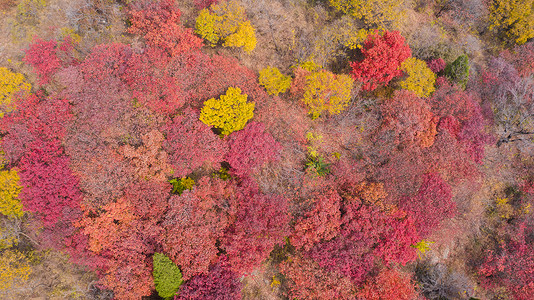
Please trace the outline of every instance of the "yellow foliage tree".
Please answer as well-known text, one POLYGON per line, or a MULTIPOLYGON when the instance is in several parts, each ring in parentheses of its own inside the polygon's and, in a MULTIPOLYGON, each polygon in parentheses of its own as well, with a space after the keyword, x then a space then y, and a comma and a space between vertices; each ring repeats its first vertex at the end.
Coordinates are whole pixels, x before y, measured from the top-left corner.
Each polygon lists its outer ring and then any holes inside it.
POLYGON ((247 19, 244 8, 235 1, 225 1, 211 6, 210 9, 202 9, 196 20, 196 28, 195 32, 201 36, 213 47, 222 42, 224 47, 241 47, 247 52, 251 52, 256 46, 257 41, 255 34, 255 29, 247 19))
POLYGON ((19 218, 13 218, 2 216, 0 216, 0 251, 6 249, 10 248, 18 244, 19 239, 20 235, 24 235, 21 228, 22 224, 22 220, 19 218))
POLYGON ((340 18, 328 23, 320 29, 320 32, 315 33, 310 41, 313 44, 312 51, 309 55, 309 58, 321 65, 328 65, 339 59, 348 58, 347 49, 351 49, 352 50, 361 48, 369 33, 372 33, 376 30, 368 30, 364 28, 361 28, 361 22, 348 15, 345 15, 340 18))
POLYGON ((216 28, 222 21, 222 17, 212 13, 208 9, 204 9, 200 11, 199 15, 196 19, 196 28, 195 32, 200 35, 212 46, 216 45, 220 38, 219 34, 216 30, 216 28))
POLYGON ((221 129, 223 135, 227 135, 233 132, 244 128, 248 120, 252 118, 255 105, 254 103, 247 103, 247 94, 241 94, 241 89, 232 87, 229 87, 226 93, 218 99, 213 98, 206 100, 200 114, 200 121, 208 125, 221 129))
POLYGON ((312 73, 306 77, 306 86, 304 90, 303 101, 309 108, 309 112, 312 116, 313 120, 317 118, 325 111, 331 114, 339 114, 348 104, 351 97, 351 92, 353 85, 353 79, 347 75, 336 75, 330 72, 322 70, 322 71, 312 73))
POLYGON ((259 83, 267 90, 268 94, 273 95, 278 95, 279 93, 283 93, 287 91, 291 85, 291 76, 286 76, 281 73, 278 68, 274 67, 269 67, 264 69, 259 72, 259 83))
POLYGON ((412 91, 419 97, 428 97, 434 92, 435 88, 436 74, 429 68, 425 62, 414 57, 410 57, 403 62, 401 66, 402 70, 407 73, 407 78, 399 83, 401 88, 412 91))
POLYGON ((406 8, 410 2, 405 0, 329 0, 331 5, 336 9, 352 16, 358 19, 362 19, 368 26, 376 26, 385 28, 396 27, 401 19, 406 8))
POLYGON ((30 264, 28 259, 25 255, 20 252, 16 250, 5 250, 0 257, 0 291, 6 291, 17 285, 21 284, 28 280, 31 270, 30 264))
POLYGON ((0 225, 0 250, 2 250, 10 248, 15 245, 18 244, 18 237, 14 232, 9 230, 9 228, 5 228, 5 227, 0 225))
POLYGON ((0 118, 4 116, 4 114, 13 111, 15 108, 15 104, 13 100, 13 95, 20 91, 30 91, 31 85, 25 82, 23 75, 19 73, 15 73, 6 68, 2 67, 0 69, 0 118))
POLYGON ((534 17, 533 10, 534 0, 493 0, 490 5, 489 12, 490 29, 499 32, 503 32, 508 38, 513 40, 520 45, 525 43, 529 39, 534 37, 534 17))
POLYGON ((15 170, 4 170, 0 172, 0 213, 7 216, 12 217, 19 217, 23 216, 22 205, 18 197, 18 196, 22 188, 18 183, 20 178, 15 170))
POLYGON ((256 42, 255 31, 251 24, 249 20, 245 22, 240 24, 236 32, 228 36, 223 44, 224 47, 242 47, 246 52, 250 52, 255 49, 257 41, 256 42))
POLYGON ((307 71, 311 72, 318 71, 320 68, 321 70, 321 65, 317 64, 315 61, 311 60, 308 60, 301 62, 293 67, 297 69, 300 68, 307 71))

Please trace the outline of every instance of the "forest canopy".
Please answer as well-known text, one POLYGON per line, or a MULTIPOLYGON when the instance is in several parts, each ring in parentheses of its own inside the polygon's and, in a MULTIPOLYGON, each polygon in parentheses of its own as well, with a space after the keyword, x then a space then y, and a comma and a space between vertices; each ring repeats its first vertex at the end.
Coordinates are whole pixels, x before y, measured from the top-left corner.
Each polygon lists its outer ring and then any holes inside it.
POLYGON ((534 40, 534 1, 500 0, 379 1, 375 0, 187 0, 0 0, 0 211, 0 298, 5 299, 250 299, 339 299, 344 300, 415 299, 531 299, 534 292, 534 40))

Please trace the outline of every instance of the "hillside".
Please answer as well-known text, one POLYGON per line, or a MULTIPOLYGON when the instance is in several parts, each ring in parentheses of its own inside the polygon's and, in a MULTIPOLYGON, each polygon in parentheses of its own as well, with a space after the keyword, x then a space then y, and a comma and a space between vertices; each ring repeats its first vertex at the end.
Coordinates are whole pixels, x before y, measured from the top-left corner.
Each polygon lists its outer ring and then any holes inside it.
POLYGON ((366 299, 501 299, 526 300, 534 298, 534 167, 534 0, 93 0, 0 0, 0 299, 366 299))

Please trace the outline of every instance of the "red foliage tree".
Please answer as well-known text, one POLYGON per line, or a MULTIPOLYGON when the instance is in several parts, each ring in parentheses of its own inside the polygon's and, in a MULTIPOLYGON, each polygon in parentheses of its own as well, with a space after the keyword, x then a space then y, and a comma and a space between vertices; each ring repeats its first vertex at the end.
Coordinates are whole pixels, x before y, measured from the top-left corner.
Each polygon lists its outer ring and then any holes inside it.
POLYGON ((73 118, 68 100, 63 98, 51 97, 46 97, 40 93, 35 94, 31 94, 17 101, 17 109, 0 120, 0 126, 3 132, 7 134, 2 141, 2 145, 8 159, 14 163, 29 150, 29 146, 32 142, 41 141, 61 141, 65 138, 67 125, 71 122, 73 118))
POLYGON ((20 179, 20 184, 24 187, 19 196, 26 210, 36 213, 40 218, 45 226, 52 225, 62 218, 64 208, 69 207, 74 208, 78 206, 83 196, 78 188, 78 181, 69 168, 69 158, 61 154, 62 150, 58 142, 42 142, 38 141, 30 144, 31 151, 22 158, 18 166, 20 179))
POLYGON ((180 288, 179 294, 173 299, 178 300, 236 300, 241 299, 241 282, 237 279, 238 275, 232 271, 230 269, 227 258, 225 256, 221 256, 218 262, 210 267, 208 274, 196 275, 183 284, 180 288))
POLYGON ((162 244, 165 252, 181 269, 183 278, 187 280, 196 274, 208 274, 210 265, 216 262, 218 252, 217 241, 223 237, 225 229, 231 221, 230 216, 234 215, 232 208, 236 206, 231 205, 234 192, 230 184, 219 179, 203 177, 192 191, 184 191, 181 196, 175 195, 170 198, 168 211, 166 212, 163 224, 165 231, 162 244))
POLYGON ((484 146, 495 141, 489 134, 485 133, 485 127, 487 123, 483 116, 479 105, 474 105, 474 111, 472 116, 470 120, 464 123, 461 130, 457 135, 458 139, 463 145, 463 149, 470 157, 473 161, 479 164, 483 164, 484 152, 484 146))
POLYGON ((225 93, 229 86, 235 87, 239 87, 243 93, 248 95, 248 100, 256 103, 256 111, 260 110, 263 105, 268 105, 267 100, 269 98, 265 90, 259 85, 256 73, 242 65, 233 57, 219 56, 213 56, 211 60, 211 69, 203 86, 203 94, 200 99, 217 97, 225 93))
POLYGON ((505 287, 515 300, 524 300, 531 299, 534 292, 534 247, 528 235, 533 233, 527 231, 529 225, 525 223, 520 223, 516 229, 512 229, 511 239, 506 242, 498 244, 497 249, 493 250, 487 250, 484 263, 478 270, 480 276, 485 286, 490 288, 499 287, 505 287))
MULTIPOLYGON (((126 71, 128 61, 131 57, 133 52, 129 45, 118 43, 111 43, 98 45, 92 48, 90 53, 79 66, 79 69, 83 76, 83 78, 87 84, 93 84, 96 82, 106 83, 107 80, 112 80, 117 81, 122 74, 126 71)), ((67 88, 79 88, 80 84, 76 84, 72 87, 67 85, 67 88)))
POLYGON ((438 59, 433 59, 427 62, 428 67, 435 73, 439 73, 441 71, 445 69, 446 63, 442 58, 436 58, 438 59))
POLYGON ((176 6, 173 0, 161 0, 155 1, 147 0, 131 2, 129 13, 131 25, 129 29, 130 33, 143 35, 148 44, 153 47, 166 50, 172 56, 188 51, 198 49, 202 46, 202 40, 196 36, 191 28, 186 28, 182 25, 180 20, 181 12, 176 6))
POLYGON ((169 58, 163 49, 150 47, 140 54, 133 54, 128 63, 128 67, 122 78, 132 91, 132 97, 142 104, 157 112, 161 112, 166 114, 170 114, 183 105, 185 100, 181 92, 181 87, 177 79, 169 74, 168 68, 169 58))
POLYGON ((129 187, 125 189, 124 197, 133 207, 135 215, 145 219, 152 219, 157 220, 163 216, 165 211, 167 208, 167 201, 170 195, 171 187, 170 183, 165 183, 154 181, 139 180, 139 181, 132 183, 129 187))
POLYGON ((167 153, 161 149, 165 138, 165 136, 159 131, 155 129, 141 135, 142 146, 128 144, 119 146, 118 152, 126 158, 138 178, 146 180, 146 181, 151 180, 162 182, 167 182, 167 177, 172 173, 172 166, 168 164, 167 153))
POLYGON ((425 174, 423 183, 415 197, 406 197, 400 201, 400 207, 408 212, 413 216, 417 230, 422 237, 428 236, 433 230, 437 228, 444 219, 452 217, 456 214, 456 204, 452 200, 452 192, 450 186, 441 177, 438 173, 425 174))
POLYGON ((183 100, 186 103, 190 103, 196 106, 201 107, 204 101, 212 97, 217 97, 224 93, 230 85, 226 86, 226 89, 218 94, 206 93, 206 89, 209 89, 204 82, 208 81, 212 76, 220 76, 213 70, 214 68, 210 56, 200 51, 194 51, 192 52, 186 52, 174 57, 169 63, 167 70, 179 84, 181 89, 183 100))
POLYGON ((135 130, 145 127, 138 119, 137 115, 142 113, 142 109, 135 111, 131 101, 131 96, 127 88, 121 81, 120 76, 126 72, 129 60, 132 55, 132 51, 129 46, 115 43, 96 46, 83 62, 76 66, 68 67, 58 72, 58 77, 65 88, 62 92, 73 104, 72 109, 77 119, 69 126, 68 135, 65 141, 65 150, 70 157, 73 170, 79 178, 82 189, 86 192, 85 199, 87 204, 96 208, 122 196, 122 190, 132 182, 135 174, 127 161, 117 151, 120 143, 124 143, 126 137, 135 137, 140 134, 135 130))
POLYGON ((440 118, 440 120, 438 124, 438 131, 446 131, 453 137, 457 138, 461 128, 461 125, 457 119, 453 116, 448 116, 440 118))
POLYGON ((280 271, 289 281, 289 294, 292 298, 305 299, 354 299, 356 287, 352 284, 349 278, 343 276, 336 272, 329 272, 322 268, 317 263, 310 259, 304 258, 297 256, 293 256, 280 264, 280 271))
POLYGON ((190 109, 186 109, 183 114, 177 116, 165 127, 166 137, 163 147, 168 154, 169 163, 174 166, 174 176, 178 177, 182 177, 192 172, 202 166, 212 167, 217 163, 222 161, 224 156, 227 151, 227 146, 225 142, 212 132, 210 127, 198 120, 198 113, 190 109))
MULTIPOLYGON (((478 178, 482 175, 469 153, 462 151, 466 145, 459 141, 447 131, 441 131, 436 137, 434 145, 430 148, 425 150, 423 154, 425 156, 426 170, 418 175, 422 178, 424 173, 435 172, 439 172, 444 179, 452 185, 455 185, 466 180, 476 183, 478 178)), ((418 181, 420 184, 421 180, 418 181)))
POLYGON ((534 72, 534 43, 530 42, 519 46, 515 46, 512 51, 507 50, 502 53, 502 55, 504 58, 512 63, 516 70, 518 70, 520 76, 526 77, 531 76, 534 72))
POLYGON ((250 272, 269 256, 275 245, 282 245, 285 243, 284 238, 289 232, 288 224, 289 220, 287 205, 287 199, 276 195, 263 195, 252 184, 243 190, 236 204, 237 209, 234 223, 227 229, 222 240, 222 246, 226 251, 232 269, 239 275, 250 272))
POLYGON ((432 96, 428 100, 433 112, 440 117, 453 116, 461 123, 468 121, 472 117, 474 106, 473 94, 463 90, 457 86, 449 82, 444 77, 438 77, 436 85, 436 90, 432 96))
POLYGON ((362 90, 370 91, 375 89, 381 84, 387 85, 394 77, 402 75, 401 65, 404 60, 411 56, 411 51, 404 38, 398 31, 385 31, 383 35, 375 34, 370 34, 364 44, 362 51, 364 58, 361 62, 351 62, 353 79, 363 82, 362 90))
POLYGON ((156 78, 162 78, 166 74, 172 74, 173 81, 178 84, 180 96, 183 97, 183 103, 188 103, 194 107, 201 107, 204 101, 210 98, 217 98, 226 92, 229 87, 237 87, 241 89, 243 93, 248 95, 248 100, 256 102, 256 111, 267 102, 268 96, 264 89, 259 85, 256 73, 249 69, 239 64, 238 60, 232 57, 215 55, 211 57, 199 51, 193 51, 191 52, 185 52, 173 57, 164 71, 158 69, 154 76, 157 75, 156 78))
POLYGON ((343 224, 341 228, 340 235, 329 241, 317 244, 309 251, 309 255, 322 267, 331 272, 337 272, 350 278, 356 284, 362 283, 373 266, 376 258, 380 258, 386 263, 395 262, 403 264, 416 259, 415 249, 410 246, 416 243, 419 238, 413 225, 413 221, 403 213, 399 211, 391 215, 386 214, 371 206, 363 205, 357 199, 353 199, 353 203, 349 203, 344 207, 343 224))
POLYGON ((43 228, 39 235, 39 241, 42 249, 54 249, 58 251, 62 251, 69 255, 69 260, 73 263, 84 266, 93 271, 103 270, 109 261, 105 258, 97 255, 89 250, 88 249, 88 238, 75 224, 83 215, 79 207, 76 209, 64 209, 62 218, 54 225, 43 228))
POLYGON ((104 266, 96 271, 100 274, 100 282, 105 286, 113 290, 117 299, 131 299, 149 295, 153 287, 152 270, 152 257, 159 238, 162 234, 162 228, 153 220, 141 221, 134 213, 134 209, 128 201, 121 198, 116 202, 109 203, 103 207, 103 211, 99 214, 91 211, 86 211, 83 218, 75 225, 81 228, 84 234, 88 236, 88 249, 105 260, 104 266))
POLYGON ((358 292, 358 299, 373 300, 386 300, 390 299, 409 300, 418 299, 419 294, 417 293, 416 288, 410 277, 411 276, 396 269, 383 269, 378 275, 370 280, 364 285, 363 289, 358 292))
POLYGON ((74 132, 82 134, 89 133, 99 134, 104 130, 114 126, 124 115, 129 114, 133 109, 131 102, 131 96, 126 87, 121 81, 120 76, 126 72, 132 51, 129 46, 116 43, 95 46, 92 51, 79 66, 66 68, 58 74, 61 82, 65 85, 66 89, 61 93, 73 103, 73 111, 77 117, 74 132))
MULTIPOLYGON (((152 266, 150 262, 152 258, 138 252, 127 249, 121 249, 112 259, 107 260, 105 271, 100 272, 100 283, 108 289, 114 290, 114 298, 119 300, 138 299, 149 296, 153 290, 152 266)), ((140 246, 135 247, 140 249, 140 246)))
POLYGON ((107 259, 105 266, 100 272, 100 282, 106 287, 113 290, 117 299, 136 299, 150 295, 153 289, 152 266, 152 257, 155 251, 155 246, 161 247, 155 243, 163 233, 161 227, 153 221, 144 221, 134 220, 129 225, 124 227, 116 233, 117 237, 116 241, 106 253, 102 253, 102 256, 107 259))
MULTIPOLYGON (((378 144, 379 148, 375 161, 384 163, 382 165, 376 166, 374 161, 370 168, 373 173, 373 180, 383 182, 388 195, 386 199, 388 203, 396 204, 401 197, 405 195, 411 195, 416 193, 421 184, 421 179, 423 175, 433 169, 434 166, 430 165, 428 161, 429 152, 433 150, 436 146, 436 142, 439 141, 439 136, 437 136, 433 146, 429 148, 422 148, 416 145, 409 145, 406 148, 396 149, 386 142, 382 145, 378 144)), ((375 142, 379 143, 380 139, 375 142)), ((449 157, 443 158, 448 159, 449 157)))
POLYGON ((402 90, 395 93, 393 99, 386 101, 382 106, 383 123, 381 130, 386 131, 384 137, 381 141, 387 140, 387 136, 393 137, 393 141, 385 141, 393 145, 401 145, 405 147, 408 144, 414 144, 424 147, 430 147, 434 143, 434 139, 437 132, 436 129, 438 118, 433 115, 428 104, 422 99, 417 97, 413 92, 402 90))
POLYGON ((460 143, 459 148, 463 150, 472 160, 480 164, 484 156, 484 145, 494 142, 491 136, 484 132, 487 124, 481 106, 479 97, 474 92, 466 92, 442 78, 439 81, 437 90, 428 101, 431 106, 434 113, 441 117, 439 123, 440 130, 444 130, 448 131, 450 135, 456 138, 460 143))
POLYGON ((306 251, 310 249, 316 242, 327 241, 335 237, 339 232, 341 224, 341 203, 342 199, 336 191, 329 190, 315 197, 314 208, 296 220, 293 232, 290 239, 292 245, 298 249, 302 248, 306 251))
POLYGON ((61 62, 58 56, 57 41, 53 39, 48 42, 38 38, 33 40, 26 52, 26 54, 23 60, 26 63, 32 66, 34 71, 39 77, 39 83, 44 84, 48 82, 51 75, 55 73, 61 66, 61 62))
POLYGON ((257 168, 262 166, 266 162, 279 160, 280 156, 281 145, 267 132, 265 132, 265 126, 261 123, 255 122, 251 122, 242 130, 233 133, 228 142, 229 150, 225 157, 226 160, 230 165, 235 174, 242 177, 252 174, 257 168))
POLYGON ((404 265, 416 259, 416 251, 411 246, 418 242, 420 238, 415 225, 415 222, 410 215, 403 211, 397 210, 387 215, 384 219, 380 229, 380 240, 374 251, 376 256, 380 257, 386 264, 397 263, 404 265))

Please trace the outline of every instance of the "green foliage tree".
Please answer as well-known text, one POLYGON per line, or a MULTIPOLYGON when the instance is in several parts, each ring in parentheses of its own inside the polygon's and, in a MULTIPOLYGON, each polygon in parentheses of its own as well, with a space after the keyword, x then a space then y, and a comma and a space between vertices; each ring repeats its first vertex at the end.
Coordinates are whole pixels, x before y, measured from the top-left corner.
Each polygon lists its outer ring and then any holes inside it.
POLYGON ((196 28, 195 32, 205 39, 212 47, 222 42, 224 47, 241 47, 247 52, 251 52, 256 46, 256 42, 255 30, 251 23, 247 19, 244 8, 235 1, 224 1, 219 4, 213 5, 208 9, 203 9, 200 13, 196 20, 196 28))
POLYGON ((529 39, 534 37, 534 15, 533 10, 534 4, 534 0, 494 0, 490 2, 489 11, 489 20, 490 24, 489 29, 497 32, 504 33, 508 39, 512 40, 519 45, 524 44, 529 39))
POLYGON ((416 58, 410 57, 401 64, 401 69, 407 74, 407 78, 399 83, 402 88, 414 92, 417 96, 422 97, 428 97, 434 92, 435 88, 436 74, 427 66, 426 62, 416 58))
POLYGON ((469 70, 470 70, 468 58, 466 54, 459 56, 456 60, 451 63, 447 64, 444 71, 446 76, 451 80, 455 82, 465 89, 469 78, 469 70))
POLYGON ((259 72, 259 82, 267 91, 271 95, 278 95, 279 93, 283 93, 287 91, 291 85, 291 76, 286 76, 281 73, 278 68, 274 67, 269 67, 264 69, 259 72))
POLYGON ((154 282, 156 290, 161 297, 165 299, 171 299, 178 291, 183 282, 182 277, 180 270, 177 265, 170 260, 166 255, 155 252, 153 258, 153 272, 154 282))
POLYGON ((255 105, 254 103, 247 103, 247 94, 241 94, 241 89, 239 88, 229 87, 225 95, 221 95, 220 99, 211 98, 211 99, 205 101, 199 119, 204 123, 215 127, 221 129, 223 135, 227 135, 233 132, 244 128, 248 120, 252 118, 255 105))
POLYGON ((309 108, 309 112, 314 120, 326 111, 331 114, 339 114, 349 103, 351 96, 351 92, 353 85, 353 79, 347 75, 336 75, 330 72, 322 70, 324 71, 314 72, 306 77, 306 86, 304 90, 303 101, 309 108))
POLYGON ((408 2, 404 0, 329 0, 331 6, 338 10, 350 15, 358 19, 362 19, 368 26, 377 25, 385 28, 391 25, 396 26, 396 22, 402 19, 404 9, 406 8, 408 2))

